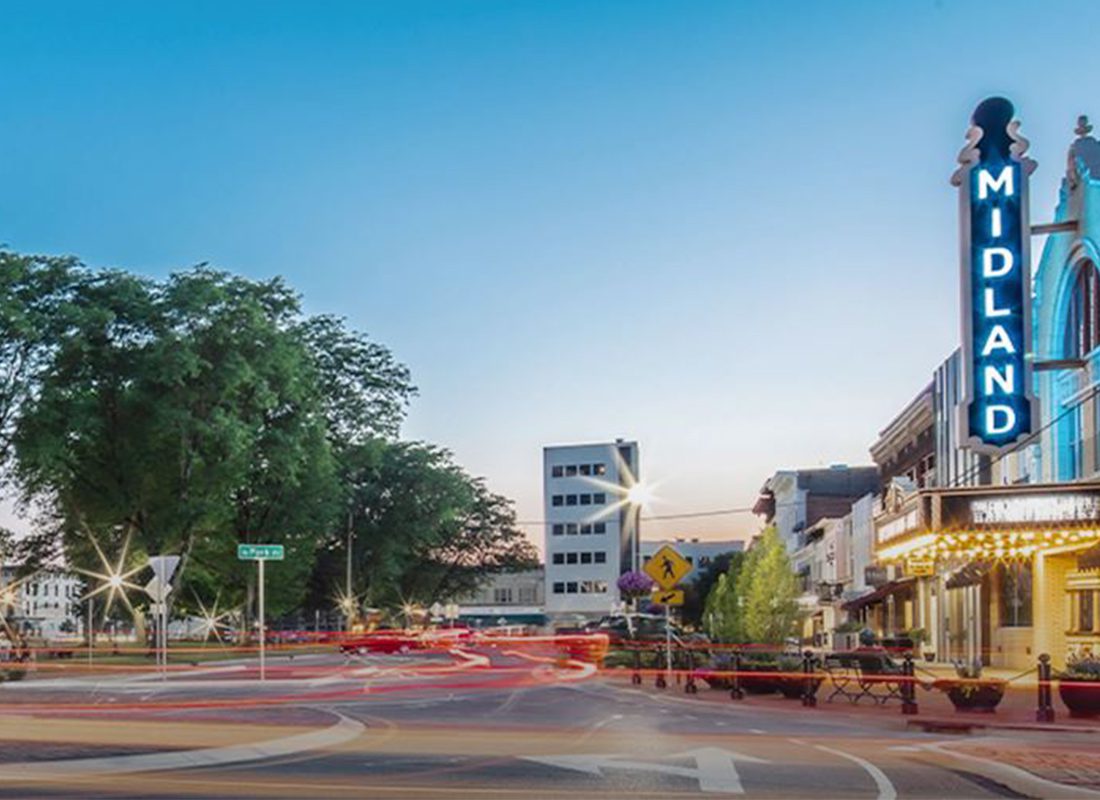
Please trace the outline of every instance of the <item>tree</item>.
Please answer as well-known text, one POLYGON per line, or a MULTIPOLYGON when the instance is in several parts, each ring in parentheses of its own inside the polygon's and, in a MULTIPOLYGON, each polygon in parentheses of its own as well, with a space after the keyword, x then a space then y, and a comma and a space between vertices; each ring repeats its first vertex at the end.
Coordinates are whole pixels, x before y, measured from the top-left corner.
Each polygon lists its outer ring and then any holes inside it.
POLYGON ((800 616, 797 600, 798 588, 785 548, 774 527, 768 527, 747 554, 741 574, 736 579, 736 593, 743 598, 743 633, 749 642, 760 644, 781 644, 794 633, 800 616))
POLYGON ((716 641, 731 643, 741 643, 745 642, 744 617, 739 582, 746 560, 746 554, 741 552, 729 554, 727 570, 717 577, 711 589, 707 594, 702 614, 702 621, 709 636, 716 641))
POLYGON ((728 571, 731 559, 735 552, 720 553, 712 558, 706 566, 699 569, 696 577, 684 586, 684 603, 680 609, 680 619, 686 625, 698 628, 704 624, 703 617, 706 600, 711 590, 721 575, 728 571))

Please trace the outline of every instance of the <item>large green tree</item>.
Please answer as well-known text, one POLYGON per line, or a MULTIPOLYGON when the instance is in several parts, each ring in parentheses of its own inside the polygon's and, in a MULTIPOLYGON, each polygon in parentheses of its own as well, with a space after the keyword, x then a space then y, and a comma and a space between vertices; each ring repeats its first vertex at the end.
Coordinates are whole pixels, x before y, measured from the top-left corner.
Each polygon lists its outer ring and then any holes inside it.
POLYGON ((743 600, 739 592, 739 582, 746 558, 746 554, 741 552, 730 553, 726 570, 718 575, 706 597, 702 613, 702 622, 708 634, 713 640, 728 643, 741 643, 745 641, 743 600))
POLYGON ((736 580, 736 592, 743 600, 738 601, 743 611, 741 632, 747 641, 759 644, 781 644, 795 633, 800 617, 797 581, 784 545, 774 527, 768 527, 747 553, 743 567, 736 580))

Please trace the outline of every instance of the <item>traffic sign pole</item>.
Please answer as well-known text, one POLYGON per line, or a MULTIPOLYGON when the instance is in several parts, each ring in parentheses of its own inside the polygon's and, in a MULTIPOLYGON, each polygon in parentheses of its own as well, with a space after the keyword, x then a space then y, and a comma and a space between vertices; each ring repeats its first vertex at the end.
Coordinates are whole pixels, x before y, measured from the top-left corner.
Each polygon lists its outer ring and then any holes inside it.
POLYGON ((260 680, 265 681, 265 608, 264 585, 264 569, 265 559, 257 559, 258 569, 259 595, 259 629, 260 639, 259 650, 260 680))

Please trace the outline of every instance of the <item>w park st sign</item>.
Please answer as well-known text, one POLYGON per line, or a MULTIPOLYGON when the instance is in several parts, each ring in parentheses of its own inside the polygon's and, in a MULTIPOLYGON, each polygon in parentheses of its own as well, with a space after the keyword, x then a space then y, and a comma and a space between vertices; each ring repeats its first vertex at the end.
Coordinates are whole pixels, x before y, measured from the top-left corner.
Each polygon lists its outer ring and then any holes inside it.
POLYGON ((1012 104, 1004 98, 989 98, 976 107, 952 183, 959 188, 962 308, 962 345, 965 395, 960 423, 968 446, 979 451, 1000 453, 1035 432, 1038 416, 1028 352, 1031 347, 1031 271, 1029 237, 1028 181, 1037 164, 1025 155, 1029 142, 1020 135, 1012 104))

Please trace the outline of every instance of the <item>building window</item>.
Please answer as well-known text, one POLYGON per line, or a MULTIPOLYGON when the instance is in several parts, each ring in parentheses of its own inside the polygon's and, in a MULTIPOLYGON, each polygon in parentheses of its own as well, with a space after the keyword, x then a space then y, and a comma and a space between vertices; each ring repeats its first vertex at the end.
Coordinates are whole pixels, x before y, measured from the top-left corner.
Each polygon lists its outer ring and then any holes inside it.
POLYGON ((554 582, 553 585, 553 590, 552 588, 554 594, 565 594, 565 586, 564 582, 554 582))
POLYGON ((527 586, 527 587, 519 587, 519 602, 522 604, 532 604, 536 602, 537 593, 534 587, 527 586))
POLYGON ((1030 627, 1032 623, 1032 577, 1030 564, 1018 561, 1004 564, 1001 569, 1000 602, 1002 627, 1030 627))
POLYGON ((592 563, 592 553, 588 552, 581 552, 580 555, 580 564, 588 564, 592 563))
POLYGON ((606 563, 606 552, 594 552, 594 562, 598 564, 602 564, 606 563))
POLYGON ((566 582, 566 594, 578 594, 578 583, 574 581, 566 582))
POLYGON ((552 506, 563 506, 563 495, 552 495, 552 506))
POLYGON ((570 494, 566 496, 566 506, 576 506, 578 498, 576 494, 570 494))
POLYGON ((1067 310, 1063 341, 1064 358, 1083 358, 1100 344, 1100 291, 1098 291, 1098 275, 1096 267, 1090 262, 1086 261, 1078 266, 1067 310))
POLYGON ((606 523, 602 522, 598 522, 593 524, 593 532, 596 534, 604 534, 606 531, 606 523))
POLYGON ((592 533, 592 524, 580 524, 580 533, 583 535, 588 535, 592 533))
POLYGON ((577 535, 578 531, 578 527, 576 523, 567 523, 566 526, 566 531, 567 535, 577 535))
POLYGON ((574 552, 566 554, 566 564, 576 564, 578 560, 578 554, 574 552))
POLYGON ((563 473, 563 469, 562 466, 553 466, 551 469, 551 477, 556 478, 562 477, 563 473))
POLYGON ((552 563, 556 565, 564 564, 564 553, 554 553, 552 556, 552 563))
POLYGON ((607 583, 603 581, 582 581, 580 587, 581 593, 588 594, 603 594, 607 592, 607 583))
POLYGON ((552 535, 558 536, 564 533, 564 524, 552 524, 552 535))
POLYGON ((1095 631, 1095 595, 1093 591, 1089 590, 1078 591, 1078 599, 1077 606, 1078 616, 1076 630, 1078 632, 1087 633, 1095 631))
POLYGON ((593 474, 597 476, 602 476, 606 474, 606 465, 602 463, 597 463, 592 465, 593 474))
POLYGON ((606 502, 606 493, 595 493, 592 497, 592 502, 596 505, 604 505, 606 502))
POLYGON ((577 467, 574 465, 569 465, 565 467, 565 476, 575 476, 577 473, 577 467))
POLYGON ((512 602, 512 589, 510 588, 495 588, 493 594, 493 600, 494 604, 507 604, 512 602))
POLYGON ((592 502, 592 494, 580 494, 579 497, 579 505, 590 505, 592 502))
POLYGON ((580 475, 585 476, 591 476, 591 465, 587 464, 583 464, 579 466, 579 471, 580 475))

